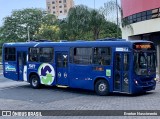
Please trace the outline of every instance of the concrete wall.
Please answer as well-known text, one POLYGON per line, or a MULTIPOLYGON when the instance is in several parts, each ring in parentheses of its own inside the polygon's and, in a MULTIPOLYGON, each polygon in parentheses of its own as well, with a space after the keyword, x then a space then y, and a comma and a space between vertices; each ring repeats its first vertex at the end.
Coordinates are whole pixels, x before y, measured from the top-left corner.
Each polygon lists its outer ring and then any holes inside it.
POLYGON ((143 34, 149 33, 156 32, 160 31, 160 18, 155 18, 157 19, 152 19, 139 22, 131 24, 131 27, 128 27, 122 28, 122 38, 128 39, 129 38, 131 37, 129 36, 133 36, 143 34))

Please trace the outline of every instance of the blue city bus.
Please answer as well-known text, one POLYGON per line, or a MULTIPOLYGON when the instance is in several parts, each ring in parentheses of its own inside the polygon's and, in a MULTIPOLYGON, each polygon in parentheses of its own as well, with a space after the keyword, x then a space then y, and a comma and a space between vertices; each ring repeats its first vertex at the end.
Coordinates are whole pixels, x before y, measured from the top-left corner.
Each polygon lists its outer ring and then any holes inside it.
POLYGON ((155 89, 156 85, 155 76, 156 78, 156 51, 153 42, 140 40, 130 41, 120 39, 107 41, 105 40, 89 41, 84 41, 62 42, 33 42, 11 43, 5 43, 3 46, 2 57, 3 55, 3 71, 4 77, 17 81, 25 81, 30 83, 31 87, 35 88, 39 88, 43 85, 60 86, 83 89, 93 90, 99 95, 107 95, 114 92, 118 93, 135 94, 153 90, 155 89))

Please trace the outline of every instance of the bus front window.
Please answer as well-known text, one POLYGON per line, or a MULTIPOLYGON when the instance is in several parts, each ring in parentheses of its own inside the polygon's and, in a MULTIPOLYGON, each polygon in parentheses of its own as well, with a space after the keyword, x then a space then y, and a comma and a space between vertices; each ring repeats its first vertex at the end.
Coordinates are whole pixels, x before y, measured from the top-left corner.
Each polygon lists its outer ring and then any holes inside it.
POLYGON ((135 73, 138 75, 151 75, 156 73, 156 64, 155 66, 156 62, 156 56, 154 52, 151 53, 147 52, 142 52, 138 53, 134 53, 134 65, 135 73))

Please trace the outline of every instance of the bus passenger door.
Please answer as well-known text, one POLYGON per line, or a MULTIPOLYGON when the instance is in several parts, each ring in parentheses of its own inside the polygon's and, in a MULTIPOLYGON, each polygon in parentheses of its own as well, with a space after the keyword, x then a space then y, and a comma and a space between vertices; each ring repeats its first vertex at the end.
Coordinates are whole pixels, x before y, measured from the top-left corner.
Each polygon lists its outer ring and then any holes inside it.
POLYGON ((27 70, 26 61, 26 57, 27 53, 24 51, 19 51, 17 52, 18 60, 18 80, 22 80, 21 81, 25 80, 27 81, 27 79, 26 79, 27 77, 26 78, 27 75, 27 70))
POLYGON ((114 67, 114 91, 129 93, 129 89, 130 75, 129 67, 130 65, 130 54, 128 53, 115 53, 114 58, 115 59, 114 64, 115 62, 114 67))
POLYGON ((57 67, 56 74, 57 84, 60 85, 68 86, 69 82, 68 81, 68 53, 66 52, 57 52, 56 55, 56 69, 57 67))

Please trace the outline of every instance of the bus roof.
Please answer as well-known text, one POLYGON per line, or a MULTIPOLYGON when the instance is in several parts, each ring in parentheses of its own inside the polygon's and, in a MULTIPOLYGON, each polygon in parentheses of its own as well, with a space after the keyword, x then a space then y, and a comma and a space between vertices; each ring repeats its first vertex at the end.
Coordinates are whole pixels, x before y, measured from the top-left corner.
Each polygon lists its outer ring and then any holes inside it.
POLYGON ((38 47, 49 46, 47 47, 59 46, 76 47, 74 46, 78 47, 82 47, 85 46, 83 47, 87 46, 85 47, 98 46, 130 46, 134 43, 139 43, 137 42, 141 43, 146 42, 152 43, 151 41, 139 40, 131 40, 127 41, 125 40, 107 41, 99 40, 97 41, 73 41, 57 42, 22 42, 4 43, 3 46, 6 47, 38 47))

